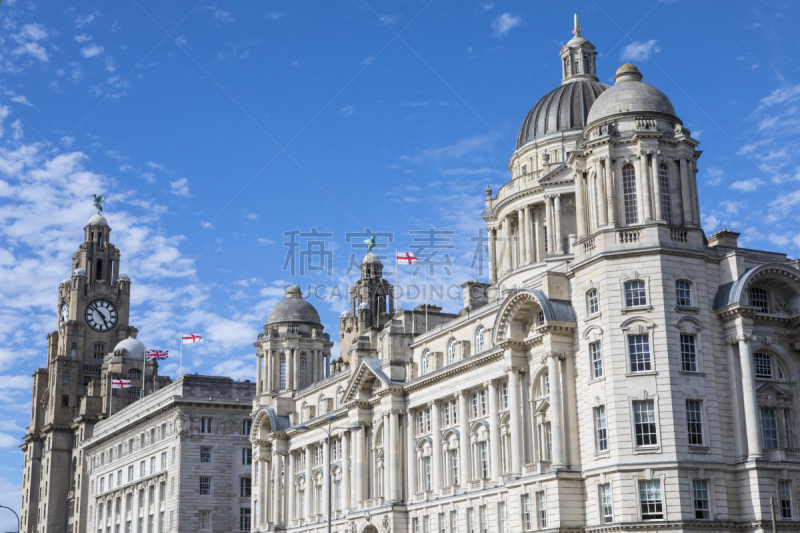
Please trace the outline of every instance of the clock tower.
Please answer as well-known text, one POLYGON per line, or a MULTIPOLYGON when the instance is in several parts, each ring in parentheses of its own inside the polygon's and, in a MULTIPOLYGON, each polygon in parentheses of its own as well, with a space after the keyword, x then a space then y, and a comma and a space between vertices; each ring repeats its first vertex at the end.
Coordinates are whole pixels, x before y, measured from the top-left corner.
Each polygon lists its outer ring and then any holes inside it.
POLYGON ((158 376, 158 362, 145 362, 146 348, 136 337, 139 330, 129 324, 131 280, 119 271, 120 252, 110 241, 111 230, 106 219, 99 213, 91 217, 84 229, 84 240, 72 257, 70 265, 71 277, 59 284, 57 306, 57 329, 48 335, 46 367, 34 371, 30 425, 20 447, 25 454, 21 512, 21 532, 79 532, 85 519, 87 486, 81 484, 85 473, 81 443, 92 436, 94 424, 109 417, 146 394, 170 383, 169 377, 158 376), (116 379, 130 380, 131 388, 113 389, 111 382, 116 379))

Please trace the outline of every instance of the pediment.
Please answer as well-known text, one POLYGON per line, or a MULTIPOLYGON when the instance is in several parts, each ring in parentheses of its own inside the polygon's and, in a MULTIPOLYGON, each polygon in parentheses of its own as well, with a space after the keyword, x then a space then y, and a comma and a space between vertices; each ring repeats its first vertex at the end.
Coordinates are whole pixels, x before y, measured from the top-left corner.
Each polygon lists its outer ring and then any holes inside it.
POLYGON ((356 399, 358 393, 364 390, 369 391, 369 396, 372 396, 374 391, 389 385, 397 384, 390 379, 381 368, 381 360, 372 358, 362 358, 356 367, 344 392, 342 403, 347 403, 356 399))

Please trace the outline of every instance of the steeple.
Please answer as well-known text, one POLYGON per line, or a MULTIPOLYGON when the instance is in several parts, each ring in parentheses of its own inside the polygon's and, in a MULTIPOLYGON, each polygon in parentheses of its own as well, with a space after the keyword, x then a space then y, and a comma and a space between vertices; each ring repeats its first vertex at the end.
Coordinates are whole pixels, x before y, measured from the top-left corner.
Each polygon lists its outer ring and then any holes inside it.
POLYGON ((560 51, 560 55, 562 62, 562 85, 581 79, 585 79, 595 81, 599 81, 596 75, 595 64, 596 56, 595 47, 587 40, 581 36, 582 30, 580 26, 578 13, 574 14, 574 26, 572 32, 574 36, 560 51))

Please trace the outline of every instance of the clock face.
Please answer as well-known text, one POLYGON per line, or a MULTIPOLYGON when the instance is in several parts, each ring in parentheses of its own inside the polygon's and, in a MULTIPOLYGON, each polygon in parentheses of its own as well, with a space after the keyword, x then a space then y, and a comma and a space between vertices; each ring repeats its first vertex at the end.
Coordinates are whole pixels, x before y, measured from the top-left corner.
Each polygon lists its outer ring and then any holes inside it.
POLYGON ((95 300, 88 305, 86 309, 86 321, 91 328, 97 331, 103 332, 108 331, 114 327, 117 323, 118 315, 116 308, 110 302, 103 300, 95 300))

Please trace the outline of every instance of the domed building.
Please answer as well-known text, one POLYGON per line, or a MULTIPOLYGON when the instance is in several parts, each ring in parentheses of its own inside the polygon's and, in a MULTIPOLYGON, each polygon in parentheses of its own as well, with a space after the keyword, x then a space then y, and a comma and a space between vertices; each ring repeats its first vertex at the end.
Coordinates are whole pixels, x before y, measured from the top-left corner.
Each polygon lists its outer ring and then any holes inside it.
POLYGON ((599 83, 594 46, 582 36, 576 15, 573 38, 560 50, 561 85, 538 100, 521 124, 507 182, 495 192, 487 188, 483 216, 489 237, 490 283, 469 281, 462 285, 464 304, 458 315, 423 306, 407 311, 393 307, 391 285, 383 278, 379 260, 368 254, 340 322, 340 358, 307 381, 297 377, 296 354, 329 354, 317 313, 299 303, 293 288, 275 309, 256 345, 260 391, 253 410, 253 530, 320 531, 330 515, 334 531, 354 533, 601 531, 761 532, 771 528, 770 498, 774 500, 778 528, 787 531, 800 529, 796 505, 800 487, 797 380, 800 375, 800 268, 783 254, 740 248, 735 232, 724 230, 707 237, 701 229, 697 179, 700 150, 667 96, 631 64, 619 66, 612 87, 599 83))

